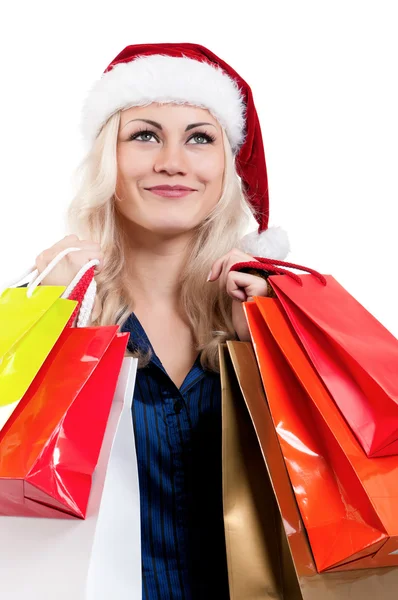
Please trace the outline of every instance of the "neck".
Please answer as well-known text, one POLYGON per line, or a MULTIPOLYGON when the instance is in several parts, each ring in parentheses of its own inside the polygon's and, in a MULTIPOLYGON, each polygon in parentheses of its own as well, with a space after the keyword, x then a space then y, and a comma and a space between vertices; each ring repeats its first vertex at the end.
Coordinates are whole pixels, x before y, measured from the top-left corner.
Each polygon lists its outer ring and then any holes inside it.
POLYGON ((146 308, 157 309, 178 309, 178 305, 181 274, 186 261, 191 234, 171 237, 165 237, 145 231, 135 231, 129 233, 128 240, 127 262, 128 284, 137 309, 146 308))

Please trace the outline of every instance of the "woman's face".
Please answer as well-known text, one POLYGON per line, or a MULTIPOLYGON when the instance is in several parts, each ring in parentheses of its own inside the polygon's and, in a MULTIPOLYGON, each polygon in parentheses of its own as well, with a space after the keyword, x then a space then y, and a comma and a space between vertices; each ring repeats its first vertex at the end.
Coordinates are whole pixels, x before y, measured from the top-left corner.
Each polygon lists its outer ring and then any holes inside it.
POLYGON ((216 205, 221 195, 225 162, 221 127, 207 110, 184 105, 164 104, 153 104, 143 107, 133 107, 122 111, 117 142, 117 159, 118 167, 116 193, 120 200, 117 204, 118 210, 131 224, 160 235, 172 236, 187 232, 199 225, 216 205))

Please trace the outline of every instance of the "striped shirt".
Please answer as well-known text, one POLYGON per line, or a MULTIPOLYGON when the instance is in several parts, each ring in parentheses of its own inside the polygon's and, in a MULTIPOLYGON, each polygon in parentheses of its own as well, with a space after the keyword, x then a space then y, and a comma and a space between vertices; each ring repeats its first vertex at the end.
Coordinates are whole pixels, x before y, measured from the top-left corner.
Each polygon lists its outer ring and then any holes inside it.
POLYGON ((155 353, 143 328, 135 315, 131 313, 121 330, 131 332, 129 348, 152 349, 153 355, 147 367, 138 370, 132 408, 140 487, 143 600, 225 600, 229 598, 222 505, 221 448, 221 390, 219 374, 203 370, 198 357, 179 390, 170 378, 155 353))

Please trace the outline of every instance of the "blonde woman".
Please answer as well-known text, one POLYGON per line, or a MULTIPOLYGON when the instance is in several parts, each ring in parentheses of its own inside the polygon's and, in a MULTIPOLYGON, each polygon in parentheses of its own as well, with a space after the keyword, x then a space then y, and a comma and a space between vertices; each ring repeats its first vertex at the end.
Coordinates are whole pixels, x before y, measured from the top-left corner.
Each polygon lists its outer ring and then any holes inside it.
POLYGON ((96 272, 97 294, 91 325, 117 324, 130 333, 129 352, 140 359, 132 412, 137 448, 141 501, 143 600, 225 599, 229 597, 223 526, 221 475, 221 395, 218 362, 218 344, 229 339, 249 340, 241 303, 256 295, 267 295, 267 281, 256 274, 229 270, 236 263, 253 261, 253 255, 284 259, 288 251, 287 238, 280 229, 269 230, 267 176, 260 128, 249 86, 228 65, 204 47, 193 44, 154 44, 127 47, 115 58, 89 92, 83 112, 82 130, 89 147, 79 171, 79 186, 69 211, 71 235, 44 251, 35 261, 39 272, 64 248, 72 246, 82 249, 66 256, 43 283, 68 285, 83 264, 94 258, 101 260, 96 272), (258 230, 242 239, 253 214, 258 222, 258 230))

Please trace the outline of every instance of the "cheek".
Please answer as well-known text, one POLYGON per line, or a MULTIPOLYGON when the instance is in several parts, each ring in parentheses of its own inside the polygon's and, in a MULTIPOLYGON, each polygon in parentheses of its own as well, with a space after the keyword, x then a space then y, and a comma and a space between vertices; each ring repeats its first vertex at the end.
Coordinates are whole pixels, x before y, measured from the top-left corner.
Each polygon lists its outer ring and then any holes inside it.
POLYGON ((131 147, 122 147, 117 153, 117 160, 119 177, 124 180, 131 180, 138 179, 148 171, 153 162, 149 152, 148 153, 138 152, 134 152, 131 147))
POLYGON ((203 156, 198 158, 195 162, 195 170, 198 177, 204 182, 208 184, 220 185, 222 181, 224 172, 224 155, 218 152, 210 153, 210 152, 203 156))

